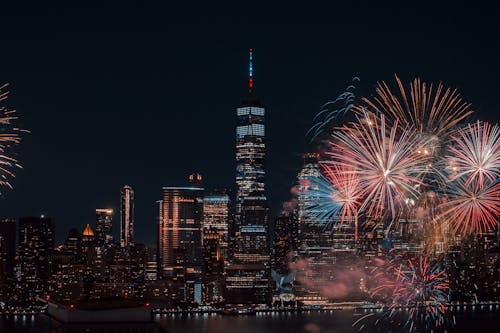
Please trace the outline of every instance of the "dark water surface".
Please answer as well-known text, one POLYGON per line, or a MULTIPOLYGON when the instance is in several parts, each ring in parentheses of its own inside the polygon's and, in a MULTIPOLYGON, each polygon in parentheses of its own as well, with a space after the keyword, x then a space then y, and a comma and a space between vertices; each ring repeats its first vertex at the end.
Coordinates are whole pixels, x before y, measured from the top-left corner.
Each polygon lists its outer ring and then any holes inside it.
MULTIPOLYGON (((302 333, 324 333, 357 332, 360 326, 352 327, 354 322, 366 313, 343 310, 338 310, 330 313, 311 313, 307 314, 291 313, 274 313, 243 316, 233 316, 193 314, 182 316, 155 316, 156 320, 171 333, 182 333, 186 332, 199 333, 272 333, 279 332, 302 333)), ((500 332, 500 310, 492 311, 455 311, 456 326, 448 329, 448 332, 469 333, 500 332)), ((46 326, 46 321, 38 316, 12 316, 0 319, 0 333, 52 333, 46 326)), ((380 324, 375 325, 368 320, 362 332, 396 332, 405 330, 384 326, 380 324)))

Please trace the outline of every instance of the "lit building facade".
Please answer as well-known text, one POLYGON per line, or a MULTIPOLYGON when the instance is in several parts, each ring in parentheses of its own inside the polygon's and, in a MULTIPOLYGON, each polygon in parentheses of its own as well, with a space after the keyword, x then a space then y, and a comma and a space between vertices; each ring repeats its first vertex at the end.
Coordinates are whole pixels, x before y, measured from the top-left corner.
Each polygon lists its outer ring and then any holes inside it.
POLYGON ((269 210, 264 200, 264 203, 261 197, 249 197, 245 199, 241 208, 241 221, 239 226, 236 231, 233 255, 230 262, 226 268, 226 293, 227 301, 232 304, 269 304, 271 300, 270 253, 268 241, 268 224, 269 210))
POLYGON ((33 300, 38 296, 43 297, 47 288, 47 283, 51 273, 52 254, 54 247, 54 226, 50 218, 44 217, 22 217, 19 221, 19 247, 20 277, 20 287, 23 292, 24 300, 33 300))
POLYGON ((241 213, 241 207, 246 197, 253 196, 258 196, 265 199, 265 172, 264 168, 265 150, 265 110, 256 100, 248 100, 243 102, 243 105, 237 109, 236 149, 236 184, 237 188, 236 199, 236 214, 238 217, 241 213))
POLYGON ((214 304, 224 301, 224 261, 223 259, 219 233, 214 229, 203 230, 203 253, 204 257, 203 278, 203 304, 214 304))
POLYGON ((131 186, 125 185, 121 190, 121 212, 120 220, 121 218, 120 229, 120 243, 122 247, 134 246, 134 191, 131 186))
POLYGON ((298 217, 297 210, 291 210, 293 211, 283 213, 275 219, 274 230, 273 255, 272 266, 275 271, 282 275, 289 274, 289 266, 293 259, 296 257, 299 245, 298 232, 298 217))
POLYGON ((112 227, 113 209, 106 209, 100 208, 96 210, 96 226, 95 230, 97 244, 102 247, 103 246, 107 247, 111 246, 113 241, 112 231, 112 227))
POLYGON ((202 277, 203 257, 202 236, 203 202, 204 189, 197 187, 164 187, 162 200, 158 202, 158 264, 159 268, 158 272, 162 278, 172 281, 171 298, 182 302, 202 303, 202 277))
POLYGON ((156 247, 146 247, 145 250, 144 266, 145 274, 145 280, 150 281, 156 281, 158 278, 158 270, 157 251, 156 247))
POLYGON ((241 209, 244 199, 250 196, 259 197, 265 202, 265 171, 264 167, 266 146, 265 143, 265 109, 260 102, 252 97, 253 85, 253 53, 250 49, 248 88, 249 88, 249 98, 242 101, 242 105, 236 109, 236 186, 237 190, 236 195, 236 214, 237 219, 241 213, 241 209))
POLYGON ((271 300, 270 285, 270 264, 269 235, 269 210, 265 193, 265 109, 257 100, 252 97, 253 87, 253 53, 250 49, 250 60, 248 84, 249 96, 236 111, 236 217, 232 238, 232 250, 230 263, 226 266, 226 290, 227 302, 233 304, 270 304, 271 300))
POLYGON ((228 263, 229 226, 230 212, 230 200, 229 195, 223 193, 208 195, 204 197, 203 241, 204 270, 203 281, 203 301, 206 305, 220 302, 224 300, 224 268, 228 263))
POLYGON ((325 304, 329 300, 320 294, 321 286, 329 284, 331 280, 335 278, 335 268, 339 261, 355 255, 356 251, 355 230, 350 221, 340 221, 337 216, 327 216, 317 209, 323 209, 318 203, 322 199, 314 195, 318 192, 319 180, 321 176, 319 161, 319 155, 315 153, 305 154, 303 167, 298 176, 298 236, 299 240, 298 255, 300 259, 310 259, 308 269, 303 272, 299 272, 305 279, 314 281, 317 288, 311 289, 299 284, 296 285, 297 300, 305 304, 318 305, 325 304))
POLYGON ((75 228, 69 230, 64 245, 56 247, 53 255, 51 276, 49 285, 50 289, 48 293, 51 299, 69 302, 76 299, 80 298, 82 290, 82 277, 84 276, 86 265, 84 264, 83 253, 82 232, 75 228))
POLYGON ((204 233, 209 231, 218 233, 218 242, 221 253, 220 252, 222 260, 226 262, 228 258, 229 227, 230 211, 230 199, 228 194, 215 194, 211 195, 204 196, 204 205, 203 210, 204 214, 203 223, 203 229, 204 233))
POLYGON ((0 222, 0 299, 6 300, 11 298, 12 289, 14 280, 14 270, 16 250, 16 220, 12 219, 2 219, 0 222))
POLYGON ((0 222, 0 283, 13 276, 14 271, 13 270, 15 261, 16 249, 16 221, 13 219, 2 219, 0 222))

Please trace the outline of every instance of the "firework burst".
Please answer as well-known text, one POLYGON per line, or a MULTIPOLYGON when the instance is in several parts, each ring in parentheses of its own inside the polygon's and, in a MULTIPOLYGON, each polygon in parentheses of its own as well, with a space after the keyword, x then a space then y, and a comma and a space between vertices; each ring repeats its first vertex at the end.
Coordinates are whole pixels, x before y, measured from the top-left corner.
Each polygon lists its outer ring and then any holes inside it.
POLYGON ((341 221, 354 221, 355 227, 355 239, 358 240, 358 212, 361 205, 364 192, 360 186, 358 177, 354 171, 349 167, 333 164, 322 164, 323 173, 328 181, 334 189, 331 194, 331 199, 339 206, 339 215, 341 221))
POLYGON ((13 124, 17 119, 16 114, 14 110, 10 110, 2 104, 8 97, 9 93, 7 89, 8 84, 0 85, 0 186, 5 186, 12 188, 10 180, 15 177, 13 170, 20 167, 16 159, 9 155, 11 149, 21 141, 20 133, 23 132, 18 128, 16 128, 13 124))
POLYGON ((352 84, 347 87, 335 100, 325 103, 320 109, 320 110, 313 120, 315 123, 306 134, 306 136, 310 136, 310 142, 312 142, 326 131, 330 130, 334 123, 338 118, 346 115, 353 109, 354 105, 355 96, 354 92, 355 88, 354 83, 360 81, 358 77, 354 77, 352 80, 352 84))
POLYGON ((441 265, 436 262, 431 262, 425 257, 421 256, 407 261, 408 271, 402 270, 400 266, 396 271, 398 276, 399 286, 394 293, 395 300, 394 304, 403 304, 409 308, 408 319, 406 323, 410 331, 416 330, 416 325, 418 325, 418 321, 422 320, 427 329, 444 325, 445 323, 446 306, 450 299, 449 292, 449 286, 447 276, 441 265))
POLYGON ((331 225, 336 219, 342 208, 341 204, 335 201, 336 193, 336 189, 324 175, 320 173, 317 175, 309 177, 306 182, 305 190, 302 194, 303 196, 307 197, 305 207, 308 215, 320 224, 331 225))
POLYGON ((358 107, 357 110, 363 110, 367 109, 378 114, 384 114, 388 117, 406 127, 411 126, 420 133, 427 134, 435 139, 441 139, 448 136, 460 122, 466 119, 472 112, 470 105, 462 100, 456 89, 444 88, 443 84, 438 84, 437 87, 433 84, 428 84, 417 78, 411 83, 409 89, 405 88, 398 76, 395 76, 398 88, 394 93, 384 81, 377 84, 375 95, 370 98, 363 98, 362 101, 367 105, 358 107))
POLYGON ((498 181, 484 185, 479 183, 477 179, 470 181, 464 178, 459 178, 449 183, 447 191, 447 198, 440 206, 440 217, 453 233, 468 234, 480 234, 493 229, 498 225, 498 217, 500 214, 500 182, 498 181))
POLYGON ((420 147, 424 147, 426 142, 420 136, 410 129, 403 130, 398 132, 398 121, 391 127, 387 129, 384 114, 378 118, 371 114, 365 112, 362 116, 358 116, 358 123, 354 123, 349 126, 344 126, 338 131, 333 134, 333 139, 330 144, 331 148, 328 153, 332 159, 331 163, 352 169, 354 174, 359 181, 360 187, 364 189, 366 193, 360 209, 365 209, 370 216, 384 216, 389 212, 395 217, 407 198, 415 198, 419 197, 418 186, 422 181, 423 176, 428 172, 429 155, 421 153, 420 147))
POLYGON ((452 143, 449 149, 449 164, 448 168, 453 179, 466 176, 465 185, 469 185, 476 179, 480 188, 484 187, 486 183, 496 182, 500 177, 500 127, 496 125, 491 125, 485 122, 478 122, 474 124, 470 124, 452 137, 452 143))
MULTIPOLYGON (((386 304, 383 308, 382 315, 376 323, 381 319, 397 323, 400 316, 406 314, 404 326, 407 331, 413 332, 425 327, 426 331, 445 326, 447 322, 447 305, 450 299, 448 278, 440 262, 429 260, 426 256, 421 256, 404 260, 401 256, 394 256, 387 259, 378 259, 378 264, 372 275, 377 284, 372 290, 371 294, 383 299, 386 304)), ((359 319, 355 324, 359 324, 363 319, 359 319)))

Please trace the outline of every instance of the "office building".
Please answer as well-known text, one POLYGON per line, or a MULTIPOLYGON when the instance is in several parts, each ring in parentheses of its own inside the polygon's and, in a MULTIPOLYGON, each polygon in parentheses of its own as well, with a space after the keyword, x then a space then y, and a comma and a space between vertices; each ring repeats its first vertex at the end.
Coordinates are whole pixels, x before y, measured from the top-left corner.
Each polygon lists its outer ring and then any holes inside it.
POLYGON ((231 245, 232 249, 231 259, 226 268, 226 290, 227 302, 233 304, 270 304, 271 300, 269 233, 268 227, 269 221, 269 210, 265 193, 265 110, 261 103, 253 97, 253 52, 250 48, 249 59, 248 97, 236 111, 236 216, 231 245))
POLYGON ((47 283, 51 273, 52 254, 54 247, 54 226, 50 218, 43 217, 22 217, 19 221, 19 249, 20 275, 20 287, 23 292, 24 300, 33 300, 38 296, 43 296, 47 288, 47 283))
POLYGON ((131 186, 125 185, 121 190, 121 207, 120 214, 121 212, 120 221, 120 243, 122 247, 126 247, 133 246, 134 242, 134 191, 131 186))
POLYGON ((236 215, 239 219, 243 202, 249 196, 262 198, 265 202, 265 171, 264 167, 266 146, 265 143, 265 109, 257 99, 253 98, 253 53, 250 49, 249 70, 248 84, 249 94, 247 99, 243 100, 241 106, 237 108, 236 113, 236 185, 237 189, 236 196, 236 215))
POLYGON ((14 272, 13 270, 15 262, 16 248, 16 221, 13 219, 2 219, 0 222, 0 282, 5 281, 13 276, 14 272))
POLYGON ((97 208, 96 211, 96 218, 95 233, 96 239, 98 246, 103 246, 107 247, 111 246, 113 241, 112 230, 112 226, 113 210, 105 208, 97 208))
POLYGON ((203 204, 204 189, 197 187, 164 187, 162 198, 158 203, 158 264, 159 268, 158 273, 161 277, 172 282, 171 297, 179 302, 196 303, 202 303, 202 273, 203 259, 202 236, 203 204))

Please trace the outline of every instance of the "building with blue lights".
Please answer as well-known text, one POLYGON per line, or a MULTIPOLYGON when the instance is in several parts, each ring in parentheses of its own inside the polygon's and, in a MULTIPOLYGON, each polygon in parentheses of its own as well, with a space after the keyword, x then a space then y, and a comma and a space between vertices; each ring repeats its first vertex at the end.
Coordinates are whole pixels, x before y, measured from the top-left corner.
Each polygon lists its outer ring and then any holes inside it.
POLYGON ((269 211, 265 189, 265 155, 266 151, 265 138, 265 108, 252 96, 253 88, 253 53, 250 48, 250 59, 248 84, 249 96, 236 111, 236 210, 235 223, 232 234, 232 250, 230 263, 226 266, 226 282, 227 302, 233 304, 263 304, 270 303, 270 266, 269 233, 268 227, 269 221, 269 211))

